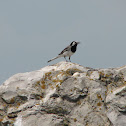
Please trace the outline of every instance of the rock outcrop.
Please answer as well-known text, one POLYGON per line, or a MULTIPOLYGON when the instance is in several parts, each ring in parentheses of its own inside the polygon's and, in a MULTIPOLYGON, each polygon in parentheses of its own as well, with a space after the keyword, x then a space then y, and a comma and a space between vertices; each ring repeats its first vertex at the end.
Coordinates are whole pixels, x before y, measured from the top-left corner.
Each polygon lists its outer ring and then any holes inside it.
POLYGON ((39 70, 31 72, 17 74, 11 77, 0 86, 0 126, 126 126, 126 66, 118 68, 98 69, 86 68, 77 64, 72 63, 68 62, 61 62, 54 65, 45 67, 39 70))

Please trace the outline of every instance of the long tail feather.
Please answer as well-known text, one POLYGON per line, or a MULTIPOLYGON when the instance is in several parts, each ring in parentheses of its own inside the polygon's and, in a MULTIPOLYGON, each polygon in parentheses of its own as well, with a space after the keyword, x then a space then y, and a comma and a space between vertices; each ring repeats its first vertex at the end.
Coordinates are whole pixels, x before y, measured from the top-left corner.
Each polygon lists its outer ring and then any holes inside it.
POLYGON ((50 62, 60 57, 61 56, 56 56, 58 57, 55 57, 52 59, 47 62, 50 62))

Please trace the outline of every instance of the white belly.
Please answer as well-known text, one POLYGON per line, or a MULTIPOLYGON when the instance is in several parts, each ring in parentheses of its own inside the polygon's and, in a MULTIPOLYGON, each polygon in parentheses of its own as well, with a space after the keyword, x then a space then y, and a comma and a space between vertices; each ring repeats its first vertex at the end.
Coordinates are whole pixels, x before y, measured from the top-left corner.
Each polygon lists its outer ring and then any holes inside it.
POLYGON ((63 55, 63 56, 67 57, 73 55, 74 53, 70 51, 66 51, 68 52, 64 52, 63 55))

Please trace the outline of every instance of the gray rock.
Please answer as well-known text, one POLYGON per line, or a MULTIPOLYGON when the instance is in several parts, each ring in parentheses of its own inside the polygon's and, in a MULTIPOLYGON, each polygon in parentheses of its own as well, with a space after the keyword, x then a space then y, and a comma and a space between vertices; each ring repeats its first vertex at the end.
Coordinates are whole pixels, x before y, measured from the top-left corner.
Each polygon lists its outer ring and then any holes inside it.
POLYGON ((126 126, 126 70, 126 66, 121 67, 119 68, 99 69, 86 68, 77 64, 72 63, 68 62, 61 62, 51 66, 47 66, 39 70, 31 72, 17 74, 11 77, 0 86, 0 126, 6 126, 4 125, 15 126, 126 126))
POLYGON ((16 96, 17 98, 17 93, 12 91, 7 91, 9 92, 6 92, 2 94, 2 99, 8 104, 13 104, 15 101, 16 96))

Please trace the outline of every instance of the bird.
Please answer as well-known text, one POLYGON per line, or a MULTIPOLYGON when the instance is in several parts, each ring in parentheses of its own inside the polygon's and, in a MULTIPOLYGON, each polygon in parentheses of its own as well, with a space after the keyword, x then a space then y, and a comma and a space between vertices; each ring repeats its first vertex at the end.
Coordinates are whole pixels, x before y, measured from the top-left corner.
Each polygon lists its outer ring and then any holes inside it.
POLYGON ((61 53, 57 54, 59 55, 48 61, 49 62, 50 62, 58 58, 63 57, 65 58, 66 62, 68 62, 66 58, 66 57, 70 57, 69 58, 70 63, 72 61, 70 59, 72 55, 76 52, 77 46, 79 43, 80 45, 80 42, 72 41, 71 44, 61 51, 61 53))

